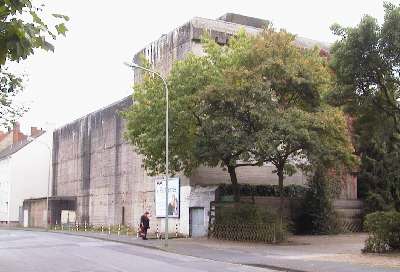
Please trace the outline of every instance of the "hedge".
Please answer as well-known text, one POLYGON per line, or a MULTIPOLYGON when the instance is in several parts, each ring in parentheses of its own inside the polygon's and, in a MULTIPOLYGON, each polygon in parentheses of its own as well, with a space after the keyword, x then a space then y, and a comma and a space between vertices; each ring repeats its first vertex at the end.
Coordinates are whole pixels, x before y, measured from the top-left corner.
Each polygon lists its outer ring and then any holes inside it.
MULTIPOLYGON (((251 185, 245 184, 240 186, 240 196, 265 196, 278 197, 280 196, 279 187, 278 185, 251 185)), ((307 188, 303 186, 297 185, 289 185, 284 187, 284 197, 295 198, 304 198, 307 188)), ((221 184, 218 188, 219 195, 222 196, 233 195, 233 186, 230 184, 221 184)))

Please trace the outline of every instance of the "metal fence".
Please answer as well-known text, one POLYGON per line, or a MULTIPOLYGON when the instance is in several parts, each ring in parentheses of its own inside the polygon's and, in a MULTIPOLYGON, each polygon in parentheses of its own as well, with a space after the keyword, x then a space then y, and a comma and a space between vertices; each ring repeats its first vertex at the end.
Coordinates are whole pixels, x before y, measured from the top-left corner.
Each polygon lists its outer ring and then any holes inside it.
POLYGON ((342 219, 344 218, 340 219, 340 223, 341 231, 346 233, 349 232, 362 232, 363 230, 363 225, 362 220, 357 218, 349 219, 342 219))
POLYGON ((288 232, 285 224, 281 224, 279 221, 271 222, 267 222, 255 224, 251 223, 247 224, 218 222, 216 219, 216 212, 221 212, 220 208, 234 208, 237 203, 221 202, 213 202, 210 203, 209 221, 208 232, 208 237, 222 240, 243 241, 256 241, 268 243, 278 243, 286 240, 288 232))
POLYGON ((275 243, 283 241, 287 238, 287 233, 285 229, 279 224, 259 224, 255 225, 239 224, 225 225, 219 224, 215 224, 211 230, 210 237, 218 239, 226 240, 239 241, 258 241, 268 243, 275 243))

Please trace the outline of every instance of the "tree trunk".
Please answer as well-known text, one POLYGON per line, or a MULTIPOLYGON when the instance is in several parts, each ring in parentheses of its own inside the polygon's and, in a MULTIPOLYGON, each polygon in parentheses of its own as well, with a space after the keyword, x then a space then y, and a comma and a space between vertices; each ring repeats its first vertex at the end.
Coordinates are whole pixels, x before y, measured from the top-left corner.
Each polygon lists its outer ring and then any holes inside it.
POLYGON ((232 185, 234 194, 234 200, 235 202, 239 202, 240 200, 240 190, 236 174, 236 168, 232 166, 228 166, 228 172, 229 172, 232 185))
POLYGON ((280 203, 279 208, 279 215, 282 222, 283 217, 284 199, 283 183, 284 179, 283 167, 279 167, 278 169, 277 167, 277 172, 279 184, 280 203))

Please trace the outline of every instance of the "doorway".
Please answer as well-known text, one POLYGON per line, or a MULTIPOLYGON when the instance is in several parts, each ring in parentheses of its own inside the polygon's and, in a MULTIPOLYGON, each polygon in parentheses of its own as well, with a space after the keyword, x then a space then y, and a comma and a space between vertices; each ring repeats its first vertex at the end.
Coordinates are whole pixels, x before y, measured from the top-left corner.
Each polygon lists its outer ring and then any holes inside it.
POLYGON ((207 235, 206 227, 205 224, 205 220, 204 207, 194 207, 189 209, 189 228, 190 236, 193 237, 202 237, 207 235))

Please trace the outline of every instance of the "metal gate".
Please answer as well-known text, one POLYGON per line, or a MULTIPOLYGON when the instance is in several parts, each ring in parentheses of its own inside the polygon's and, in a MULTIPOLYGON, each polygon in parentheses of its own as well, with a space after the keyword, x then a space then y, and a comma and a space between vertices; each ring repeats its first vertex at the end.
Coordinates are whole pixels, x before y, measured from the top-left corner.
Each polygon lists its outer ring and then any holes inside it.
POLYGON ((189 209, 190 217, 190 223, 189 221, 190 229, 190 236, 193 237, 199 237, 206 236, 207 234, 207 230, 205 224, 205 220, 204 207, 194 207, 196 208, 191 208, 189 209))

